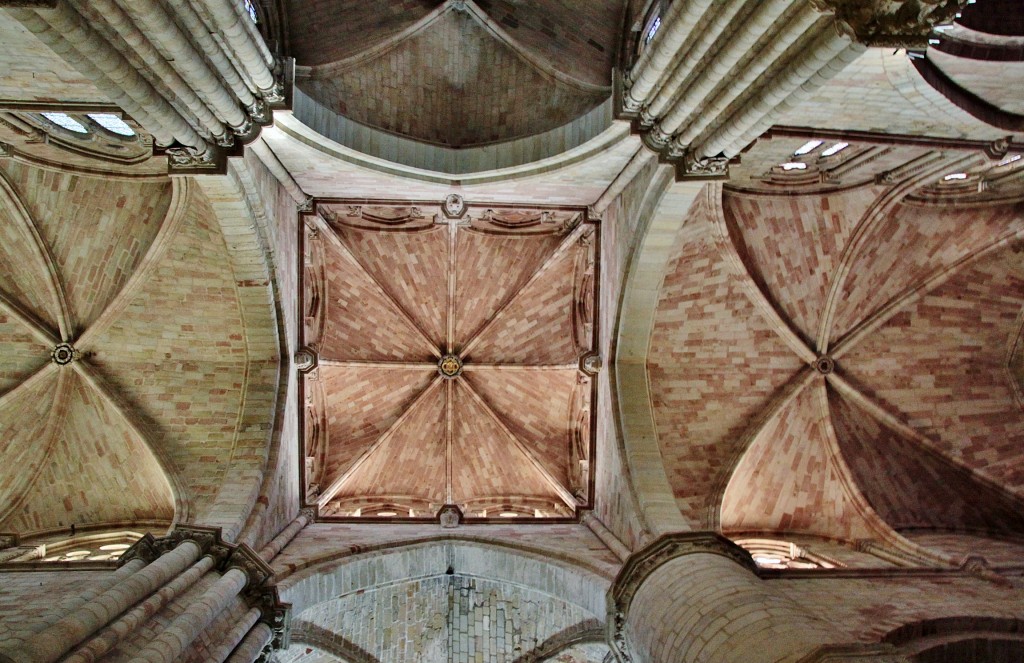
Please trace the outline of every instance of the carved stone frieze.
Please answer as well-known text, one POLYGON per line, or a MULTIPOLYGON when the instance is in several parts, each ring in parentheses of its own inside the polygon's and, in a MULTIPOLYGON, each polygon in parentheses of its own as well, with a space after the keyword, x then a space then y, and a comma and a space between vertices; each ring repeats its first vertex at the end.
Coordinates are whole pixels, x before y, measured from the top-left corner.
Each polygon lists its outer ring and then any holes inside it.
POLYGON ((873 47, 910 48, 922 48, 927 46, 928 36, 934 26, 951 21, 967 0, 961 0, 811 0, 814 6, 822 12, 834 12, 839 29, 861 43, 873 47))

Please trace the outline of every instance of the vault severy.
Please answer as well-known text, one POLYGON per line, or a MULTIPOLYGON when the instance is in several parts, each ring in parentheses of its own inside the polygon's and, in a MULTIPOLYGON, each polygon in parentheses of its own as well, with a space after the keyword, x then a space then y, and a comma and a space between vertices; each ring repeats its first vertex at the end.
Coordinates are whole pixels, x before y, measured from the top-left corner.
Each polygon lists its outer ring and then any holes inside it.
POLYGON ((324 517, 434 518, 445 505, 456 505, 466 519, 571 518, 591 501, 594 396, 593 357, 597 262, 597 228, 580 209, 475 205, 451 196, 443 203, 363 204, 323 200, 307 219, 303 255, 303 344, 317 359, 303 377, 303 471, 307 502, 317 502, 324 517))

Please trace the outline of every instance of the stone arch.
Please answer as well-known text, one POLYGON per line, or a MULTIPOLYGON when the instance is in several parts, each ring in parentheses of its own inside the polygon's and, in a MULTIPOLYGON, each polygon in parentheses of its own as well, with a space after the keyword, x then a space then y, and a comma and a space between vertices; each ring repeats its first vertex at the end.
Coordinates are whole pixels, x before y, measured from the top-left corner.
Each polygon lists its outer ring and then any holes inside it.
POLYGON ((1024 620, 1009 618, 978 616, 957 616, 923 620, 903 625, 889 632, 882 640, 894 646, 911 660, 926 663, 945 660, 955 660, 970 663, 974 661, 989 661, 988 655, 994 663, 1017 660, 1024 649, 1024 620), (998 658, 1006 655, 1017 655, 1018 658, 998 658))

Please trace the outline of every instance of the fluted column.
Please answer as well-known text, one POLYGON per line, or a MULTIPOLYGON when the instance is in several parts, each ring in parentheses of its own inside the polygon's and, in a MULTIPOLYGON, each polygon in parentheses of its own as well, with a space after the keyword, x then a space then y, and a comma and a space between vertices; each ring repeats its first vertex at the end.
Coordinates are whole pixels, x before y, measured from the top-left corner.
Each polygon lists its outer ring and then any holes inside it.
POLYGON ((694 43, 688 47, 686 54, 674 68, 664 83, 649 102, 641 116, 648 122, 655 121, 674 97, 679 93, 681 88, 694 70, 704 66, 708 52, 727 28, 733 23, 737 13, 744 5, 747 0, 719 0, 721 5, 711 22, 699 32, 699 36, 690 40, 694 43))
POLYGON ((66 657, 62 663, 90 663, 99 659, 114 648, 127 636, 194 584, 214 567, 215 561, 212 556, 205 556, 185 572, 137 606, 106 627, 72 654, 66 657))
POLYGON ((798 60, 790 65, 783 76, 773 81, 763 89, 756 99, 746 104, 741 112, 730 118, 728 122, 705 141, 701 147, 693 149, 697 153, 703 155, 717 155, 760 119, 776 104, 784 100, 833 59, 839 55, 852 44, 852 40, 832 28, 824 32, 803 52, 798 60))
POLYGON ((231 654, 225 663, 254 663, 258 659, 272 639, 273 635, 272 629, 267 624, 259 623, 248 633, 244 639, 231 654))
POLYGON ((139 653, 134 657, 136 661, 147 661, 151 663, 174 663, 210 623, 235 600, 248 583, 248 578, 245 572, 239 568, 230 568, 210 587, 139 653))
MULTIPOLYGON (((152 594, 198 559, 203 551, 195 541, 185 540, 173 550, 128 576, 106 591, 84 604, 71 614, 36 634, 26 642, 26 661, 33 663, 53 663, 77 645, 144 598, 152 594)), ((127 563, 131 565, 138 560, 133 560, 127 563)))

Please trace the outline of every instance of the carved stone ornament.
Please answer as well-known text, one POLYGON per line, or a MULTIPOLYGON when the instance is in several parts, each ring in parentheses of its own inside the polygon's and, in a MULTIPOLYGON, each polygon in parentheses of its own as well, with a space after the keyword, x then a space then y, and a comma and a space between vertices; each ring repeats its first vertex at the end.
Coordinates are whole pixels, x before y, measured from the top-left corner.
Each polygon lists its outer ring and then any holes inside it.
POLYGON ((170 171, 218 171, 222 165, 218 153, 212 149, 208 149, 201 153, 197 153, 193 148, 185 147, 170 147, 166 151, 170 171))
POLYGON ((294 363, 297 370, 301 373, 307 373, 317 367, 318 361, 317 353, 311 348, 307 346, 299 349, 295 354, 294 359, 294 363))
POLYGON ((450 194, 443 200, 442 209, 447 218, 461 218, 467 211, 465 202, 463 197, 457 194, 450 194))
POLYGON ((307 196, 303 201, 297 204, 297 210, 300 214, 307 213, 311 213, 314 211, 315 203, 315 198, 312 196, 307 196))
POLYGON ((13 148, 9 143, 0 142, 0 157, 9 157, 13 156, 13 148))
POLYGON ((65 343, 59 343, 51 352, 51 358, 54 363, 60 366, 65 366, 71 363, 80 357, 79 351, 69 344, 65 343))
POLYGON ((608 593, 608 641, 612 650, 621 661, 628 663, 632 661, 625 634, 625 628, 631 603, 636 593, 650 575, 659 567, 672 560, 682 556, 701 553, 719 555, 731 560, 756 575, 759 570, 748 552, 730 540, 716 533, 671 533, 660 537, 644 548, 632 554, 620 570, 608 593))
POLYGON ((203 554, 209 554, 219 561, 225 559, 230 552, 230 546, 221 540, 221 528, 215 528, 195 526, 178 526, 166 536, 157 539, 148 533, 133 544, 119 559, 119 567, 133 559, 142 559, 148 563, 153 561, 163 554, 172 550, 186 540, 191 540, 199 546, 203 554))
POLYGON ((597 376, 601 371, 603 364, 600 356, 596 353, 592 353, 582 357, 580 369, 589 376, 597 376))
POLYGON ((822 355, 816 359, 813 365, 816 371, 823 375, 831 374, 835 368, 835 362, 830 356, 822 355))
POLYGON ((0 550, 14 547, 18 545, 18 535, 14 533, 2 533, 0 536, 0 550))
POLYGON ((1008 152, 1012 143, 1012 136, 1008 136, 994 140, 986 146, 985 153, 991 160, 996 161, 1002 160, 1008 152))
POLYGON ((858 41, 872 47, 909 48, 926 48, 928 36, 934 26, 949 22, 966 2, 965 0, 812 0, 812 5, 821 12, 835 12, 838 28, 858 41))
POLYGON ((438 366, 438 370, 441 376, 446 379, 452 379, 457 377, 463 372, 463 362, 458 356, 449 354, 442 357, 439 361, 438 366))
POLYGON ((233 147, 236 142, 235 135, 226 132, 218 136, 214 136, 214 141, 219 147, 228 148, 233 147))
POLYGON ((729 158, 722 156, 709 157, 705 156, 696 157, 692 152, 684 155, 682 164, 683 168, 683 175, 687 177, 697 177, 720 178, 728 177, 728 170, 729 158))
POLYGON ((458 506, 449 504, 444 506, 439 512, 438 516, 440 524, 442 528, 451 529, 457 528, 462 521, 463 515, 458 506))

